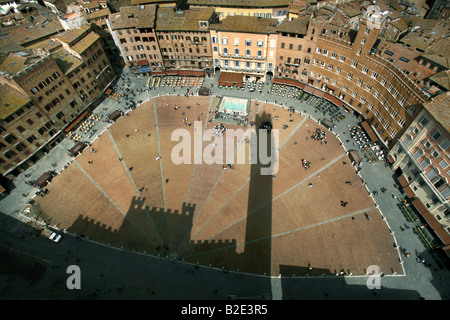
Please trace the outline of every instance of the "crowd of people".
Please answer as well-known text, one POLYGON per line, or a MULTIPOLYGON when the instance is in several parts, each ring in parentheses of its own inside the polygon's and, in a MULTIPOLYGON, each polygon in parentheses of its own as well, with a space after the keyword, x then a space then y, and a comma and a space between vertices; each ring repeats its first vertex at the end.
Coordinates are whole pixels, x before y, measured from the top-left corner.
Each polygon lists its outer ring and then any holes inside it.
POLYGON ((265 129, 269 132, 271 132, 272 128, 272 125, 270 121, 266 120, 265 122, 264 120, 260 126, 260 129, 265 129))
POLYGON ((302 159, 302 165, 305 169, 306 170, 310 168, 311 167, 311 163, 305 159, 302 159))
POLYGON ((326 138, 326 132, 322 130, 319 128, 317 128, 313 134, 312 133, 311 138, 322 143, 327 143, 326 138))
POLYGON ((220 136, 221 136, 225 133, 226 129, 226 128, 223 124, 219 124, 214 127, 214 134, 220 136))

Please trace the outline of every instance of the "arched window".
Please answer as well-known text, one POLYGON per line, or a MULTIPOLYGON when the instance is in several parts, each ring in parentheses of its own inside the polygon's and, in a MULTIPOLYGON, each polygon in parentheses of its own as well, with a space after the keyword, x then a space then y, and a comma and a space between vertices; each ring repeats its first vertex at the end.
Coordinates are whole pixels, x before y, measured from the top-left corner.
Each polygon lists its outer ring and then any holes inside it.
POLYGON ((425 157, 420 164, 421 168, 424 169, 429 165, 431 164, 431 162, 429 158, 425 157))
POLYGON ((424 153, 423 149, 419 148, 418 148, 416 152, 414 153, 414 157, 417 159, 419 159, 424 153))

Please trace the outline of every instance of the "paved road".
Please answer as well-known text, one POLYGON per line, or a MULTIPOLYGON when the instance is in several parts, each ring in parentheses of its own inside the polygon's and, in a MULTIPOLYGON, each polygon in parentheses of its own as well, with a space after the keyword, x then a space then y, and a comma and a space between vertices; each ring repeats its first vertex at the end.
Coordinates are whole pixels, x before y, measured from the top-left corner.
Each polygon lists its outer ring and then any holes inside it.
MULTIPOLYGON (((17 220, 20 209, 33 195, 33 190, 25 181, 37 179, 43 172, 51 170, 60 171, 73 160, 66 153, 74 144, 73 140, 65 139, 25 173, 32 175, 27 178, 22 174, 14 182, 16 187, 7 198, 0 201, 0 245, 0 298, 35 299, 225 299, 229 294, 244 297, 255 297, 262 294, 279 299, 450 299, 450 272, 439 268, 411 229, 400 231, 406 221, 396 206, 396 201, 391 195, 401 196, 400 191, 395 188, 391 170, 380 163, 363 163, 360 174, 371 191, 385 187, 387 192, 373 197, 393 232, 398 244, 411 252, 420 254, 432 264, 429 268, 417 261, 415 255, 403 259, 406 276, 382 277, 380 290, 369 290, 366 285, 367 277, 295 278, 283 277, 279 279, 236 273, 172 261, 157 257, 151 257, 108 247, 85 239, 77 239, 67 233, 61 243, 55 244, 46 239, 34 236, 31 230, 17 220), (82 275, 82 290, 68 290, 66 286, 67 266, 72 264, 80 265, 82 275)), ((244 91, 217 89, 217 78, 205 80, 205 86, 214 88, 213 94, 252 98, 293 107, 298 111, 305 112, 317 120, 320 116, 313 106, 283 97, 244 91)), ((147 79, 132 78, 126 71, 117 86, 119 92, 125 88, 135 91, 134 101, 146 100, 153 96, 175 93, 172 88, 161 88, 139 93, 135 92, 146 85, 147 79)), ((349 115, 341 122, 336 124, 335 132, 340 134, 344 146, 347 150, 353 148, 352 140, 347 143, 344 135, 348 135, 348 126, 356 125, 358 121, 353 115, 349 115)), ((130 111, 125 101, 118 102, 107 98, 94 112, 104 117, 114 110, 130 111)), ((105 122, 96 123, 96 134, 84 137, 91 142, 110 125, 105 122)), ((185 93, 184 87, 175 92, 185 93)))

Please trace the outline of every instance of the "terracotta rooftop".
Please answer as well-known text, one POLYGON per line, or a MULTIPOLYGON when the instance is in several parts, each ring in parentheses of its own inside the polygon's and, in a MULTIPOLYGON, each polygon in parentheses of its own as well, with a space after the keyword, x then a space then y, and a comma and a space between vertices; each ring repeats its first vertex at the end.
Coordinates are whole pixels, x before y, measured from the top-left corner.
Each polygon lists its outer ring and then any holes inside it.
POLYGON ((242 7, 263 8, 284 7, 288 7, 291 1, 292 0, 188 0, 188 5, 193 6, 197 5, 198 6, 204 6, 225 7, 242 7))
POLYGON ((434 42, 434 39, 430 37, 426 37, 417 32, 410 32, 398 41, 415 49, 420 49, 418 50, 426 51, 429 46, 434 42))
POLYGON ((72 54, 64 50, 61 50, 56 53, 52 55, 56 62, 59 67, 66 75, 70 73, 79 66, 83 63, 83 61, 79 59, 72 54))
POLYGON ((55 38, 58 39, 58 40, 71 46, 78 41, 83 37, 88 34, 90 30, 90 26, 82 26, 79 28, 75 29, 65 32, 57 37, 55 38))
POLYGON ((222 23, 211 24, 210 29, 221 31, 239 32, 258 33, 267 34, 276 32, 277 24, 278 20, 269 18, 260 18, 252 16, 228 16, 220 22, 222 23))
POLYGON ((428 53, 426 53, 421 55, 422 57, 431 61, 445 68, 449 69, 450 67, 450 55, 445 56, 440 54, 428 53))
POLYGON ((84 52, 87 49, 101 37, 94 32, 90 32, 89 34, 82 38, 82 39, 72 46, 71 47, 74 51, 80 54, 84 52))
POLYGON ((176 4, 176 0, 131 0, 130 3, 130 5, 135 6, 133 5, 150 4, 157 4, 172 3, 176 4))
POLYGON ((111 13, 110 9, 109 8, 105 8, 103 9, 102 9, 86 14, 86 18, 89 19, 93 19, 103 17, 108 17, 111 13))
POLYGON ((199 21, 209 21, 212 16, 213 16, 215 11, 214 8, 193 8, 188 10, 175 12, 173 8, 166 7, 164 8, 159 8, 158 10, 156 24, 156 30, 160 30, 174 31, 183 30, 196 31, 201 30, 199 26, 199 21))
POLYGON ((156 10, 156 5, 144 5, 142 6, 128 6, 119 8, 121 12, 110 15, 111 26, 113 30, 119 29, 134 28, 154 28, 155 24, 156 10))
POLYGON ((9 116, 32 100, 26 95, 14 89, 5 83, 4 85, 0 85, 0 119, 4 120, 9 116))
POLYGON ((436 74, 429 77, 430 80, 436 83, 440 86, 446 89, 446 90, 450 90, 450 70, 445 70, 447 71, 442 71, 436 74))
POLYGON ((284 32, 298 34, 306 34, 307 32, 308 25, 310 18, 310 16, 304 16, 288 21, 288 19, 284 19, 284 21, 278 26, 277 31, 280 32, 284 32))
POLYGON ((426 103, 424 106, 443 127, 448 131, 450 131, 450 114, 449 110, 450 102, 450 91, 439 94, 438 96, 432 98, 430 102, 426 103))
POLYGON ((18 52, 14 53, 10 53, 6 58, 0 65, 0 71, 7 73, 11 75, 15 75, 23 70, 30 65, 42 59, 42 56, 37 55, 26 52, 18 52))

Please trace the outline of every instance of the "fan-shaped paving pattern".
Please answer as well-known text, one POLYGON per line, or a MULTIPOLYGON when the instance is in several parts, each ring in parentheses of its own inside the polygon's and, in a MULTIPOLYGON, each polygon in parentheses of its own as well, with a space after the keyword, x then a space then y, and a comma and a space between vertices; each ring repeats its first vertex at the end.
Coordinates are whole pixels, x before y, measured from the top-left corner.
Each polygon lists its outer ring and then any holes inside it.
MULTIPOLYGON (((287 110, 270 104, 251 101, 249 119, 256 121, 256 125, 245 127, 227 123, 227 128, 255 131, 261 121, 270 118, 274 128, 279 130, 279 170, 274 177, 260 175, 261 164, 249 162, 250 144, 244 142, 231 150, 223 149, 224 155, 231 151, 235 162, 241 149, 246 151, 246 164, 236 164, 233 170, 224 170, 222 164, 194 163, 194 153, 189 164, 175 164, 171 158, 172 149, 180 142, 171 140, 174 129, 186 129, 192 138, 191 144, 194 151, 194 135, 204 136, 205 130, 213 128, 212 113, 219 101, 218 97, 193 97, 165 96, 151 99, 119 119, 92 144, 95 154, 87 149, 49 185, 49 194, 39 200, 39 205, 60 227, 89 238, 116 246, 175 257, 186 261, 254 273, 295 275, 310 274, 332 274, 342 270, 362 275, 369 265, 378 265, 384 273, 402 272, 392 236, 341 145, 332 132, 327 132, 326 144, 311 138, 312 132, 321 126, 306 115, 294 114, 287 110), (311 167, 306 169, 301 166, 301 158, 311 162, 311 167), (340 205, 341 200, 349 202, 345 208, 340 205), (370 214, 371 220, 365 218, 364 213, 370 214)), ((211 145, 212 141, 203 141, 203 149, 211 145)))

